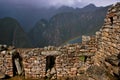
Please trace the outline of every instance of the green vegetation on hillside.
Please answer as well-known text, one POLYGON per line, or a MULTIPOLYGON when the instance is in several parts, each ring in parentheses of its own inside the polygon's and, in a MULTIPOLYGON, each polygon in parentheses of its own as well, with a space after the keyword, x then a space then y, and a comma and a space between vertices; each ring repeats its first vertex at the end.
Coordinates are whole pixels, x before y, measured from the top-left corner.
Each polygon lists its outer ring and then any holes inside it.
POLYGON ((31 45, 28 38, 27 37, 27 36, 23 30, 20 25, 17 21, 17 20, 14 19, 9 17, 5 17, 7 18, 0 19, 0 44, 6 44, 11 46, 20 47, 31 47, 31 45))
MULTIPOLYGON (((31 37, 31 39, 35 39, 40 42, 36 44, 37 46, 38 47, 50 45, 54 45, 57 46, 61 45, 65 43, 72 43, 72 42, 75 43, 80 41, 80 38, 76 38, 76 36, 82 37, 80 36, 85 35, 93 35, 96 31, 100 29, 103 24, 104 20, 108 7, 96 7, 92 5, 90 5, 86 7, 79 10, 74 10, 70 12, 66 12, 57 14, 51 18, 48 22, 44 23, 46 25, 44 29, 42 28, 43 26, 42 27, 41 23, 44 21, 41 21, 41 20, 35 25, 38 25, 34 27, 29 33, 31 37), (71 42, 67 42, 67 41, 71 41, 71 42), (40 23, 39 25, 38 23, 39 23, 40 23), (77 39, 74 39, 75 38, 77 39), (71 40, 72 38, 72 41, 71 40)), ((34 40, 33 43, 35 43, 34 40)))

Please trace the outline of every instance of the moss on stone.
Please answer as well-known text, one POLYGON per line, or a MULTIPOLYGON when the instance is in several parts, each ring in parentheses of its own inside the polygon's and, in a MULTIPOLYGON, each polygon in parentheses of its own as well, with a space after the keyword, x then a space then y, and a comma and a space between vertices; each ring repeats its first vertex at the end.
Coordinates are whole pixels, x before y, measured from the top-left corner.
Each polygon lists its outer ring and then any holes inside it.
POLYGON ((84 62, 85 60, 85 56, 80 56, 79 60, 80 58, 80 61, 84 62))

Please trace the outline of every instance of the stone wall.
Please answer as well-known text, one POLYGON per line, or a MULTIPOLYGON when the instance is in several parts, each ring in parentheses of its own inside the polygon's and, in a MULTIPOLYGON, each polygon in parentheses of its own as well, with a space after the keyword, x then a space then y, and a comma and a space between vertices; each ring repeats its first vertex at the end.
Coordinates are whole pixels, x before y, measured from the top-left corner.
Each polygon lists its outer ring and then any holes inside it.
POLYGON ((96 32, 96 36, 98 47, 98 51, 97 51, 95 56, 93 58, 94 64, 99 66, 103 65, 112 75, 116 74, 115 75, 119 76, 119 72, 120 72, 119 68, 120 58, 120 3, 116 3, 118 4, 114 4, 111 8, 110 7, 107 13, 107 15, 105 19, 105 23, 104 24, 100 30, 101 31, 96 32))
MULTIPOLYGON (((23 59, 23 65, 25 73, 25 77, 28 78, 38 78, 49 77, 54 79, 57 78, 68 76, 76 76, 80 74, 80 70, 82 70, 85 65, 83 65, 85 62, 85 60, 89 62, 89 60, 91 57, 92 55, 93 57, 97 49, 92 47, 93 48, 89 47, 93 44, 89 45, 85 45, 73 44, 69 44, 61 47, 56 47, 50 46, 42 48, 26 49, 17 49, 18 52, 22 54, 21 55, 23 59), (52 63, 50 63, 51 59, 53 59, 52 63), (52 66, 51 68, 46 66, 52 66)), ((88 66, 87 64, 86 66, 88 66)))
POLYGON ((11 53, 13 49, 12 47, 8 47, 5 45, 0 45, 0 72, 3 73, 7 74, 12 77, 13 75, 13 70, 12 57, 11 53))
POLYGON ((0 56, 0 72, 5 73, 7 75, 12 76, 10 77, 17 75, 23 75, 20 72, 23 72, 25 76, 25 78, 36 78, 34 79, 46 77, 54 78, 54 79, 56 78, 68 76, 75 76, 79 75, 80 71, 82 70, 85 65, 82 64, 85 64, 85 60, 86 61, 90 62, 89 61, 92 55, 93 57, 97 49, 95 48, 95 44, 93 39, 91 39, 87 45, 85 44, 66 44, 68 45, 58 47, 50 46, 42 48, 24 49, 26 48, 20 49, 16 49, 13 47, 8 47, 5 45, 1 45, 0 56), (18 62, 20 62, 20 65, 19 63, 17 67, 14 61, 18 59, 18 62), (21 71, 18 72, 18 70, 19 70, 21 71))
POLYGON ((86 68, 87 67, 84 67, 89 65, 84 65, 86 61, 89 61, 89 58, 94 55, 95 51, 96 50, 91 51, 93 50, 88 49, 88 45, 87 48, 85 45, 84 47, 79 45, 70 45, 63 47, 59 50, 62 51, 63 51, 61 55, 56 57, 56 65, 57 77, 64 77, 69 76, 73 77, 81 74, 86 68))
POLYGON ((25 73, 25 77, 28 78, 38 78, 45 77, 45 72, 46 64, 46 60, 45 56, 42 56, 41 53, 41 49, 23 49, 19 51, 18 49, 19 54, 20 53, 23 53, 21 55, 23 59, 23 65, 25 73))

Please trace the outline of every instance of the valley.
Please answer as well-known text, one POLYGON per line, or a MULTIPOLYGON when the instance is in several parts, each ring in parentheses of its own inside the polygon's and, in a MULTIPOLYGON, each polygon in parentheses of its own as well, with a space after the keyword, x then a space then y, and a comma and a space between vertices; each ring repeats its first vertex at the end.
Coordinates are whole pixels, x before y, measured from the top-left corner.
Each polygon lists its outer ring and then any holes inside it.
MULTIPOLYGON (((9 16, 11 17, 1 18, 0 21, 1 21, 0 25, 1 35, 1 39, 0 43, 3 44, 12 45, 16 47, 42 47, 50 45, 53 46, 59 46, 63 44, 63 43, 67 43, 67 41, 71 41, 69 40, 73 39, 75 40, 71 42, 76 43, 77 40, 74 39, 75 38, 78 36, 87 35, 94 35, 96 31, 100 29, 100 28, 103 24, 106 13, 109 6, 105 7, 96 7, 95 5, 91 4, 88 5, 82 8, 75 8, 64 6, 57 9, 53 8, 48 8, 50 9, 46 10, 37 9, 39 12, 37 14, 39 15, 36 15, 36 11, 33 14, 30 10, 26 12, 25 10, 28 10, 28 8, 21 11, 22 9, 22 7, 20 7, 16 13, 14 12, 15 11, 16 11, 16 8, 8 9, 10 10, 15 10, 13 11, 10 11, 12 13, 10 14, 5 13, 4 15, 0 15, 2 17, 9 16), (25 16, 27 13, 31 13, 29 15, 25 16), (22 12, 23 12, 24 12, 24 16, 22 16, 22 12), (32 27, 31 27, 33 24, 33 23, 36 24, 32 27), (47 14, 41 14, 42 12, 47 14), (23 22, 20 21, 22 17, 22 19, 23 22), (25 25, 29 23, 31 26, 29 25, 25 25), (10 39, 7 39, 8 37, 7 37, 8 35, 10 39), (50 12, 45 12, 47 11, 52 11, 50 12), (3 22, 6 24, 5 26, 3 23, 3 22), (43 17, 46 16, 47 18, 43 17), (14 15, 15 13, 17 15, 14 15), (2 28, 3 26, 4 28, 4 29, 2 28), (18 24, 20 25, 16 25, 17 24, 18 24), (13 27, 14 26, 15 24, 15 27, 13 27), (27 27, 22 27, 25 26, 27 27), (20 16, 21 18, 19 18, 20 16), (13 28, 12 30, 12 26, 13 28), (17 31, 16 29, 17 27, 17 31), (26 31, 27 29, 27 33, 26 31), (22 45, 21 43, 22 41, 22 45), (50 17, 47 17, 48 16, 50 17), (12 21, 13 20, 15 21, 12 21), (13 22, 10 22, 11 21, 13 22), (7 28, 8 27, 10 28, 7 28), (5 35, 6 33, 6 36, 5 35)), ((4 13, 4 12, 6 9, 2 12, 1 10, 0 12, 0 13, 4 13)), ((36 10, 36 9, 30 9, 33 11, 36 10)), ((4 9, 0 9, 2 10, 4 9)))

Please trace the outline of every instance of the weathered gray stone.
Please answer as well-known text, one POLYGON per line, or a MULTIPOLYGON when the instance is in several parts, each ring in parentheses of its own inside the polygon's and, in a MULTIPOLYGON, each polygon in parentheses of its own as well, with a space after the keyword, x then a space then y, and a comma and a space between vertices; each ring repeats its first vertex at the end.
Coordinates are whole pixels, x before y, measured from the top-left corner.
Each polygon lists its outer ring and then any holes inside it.
POLYGON ((22 67, 21 67, 19 58, 16 58, 15 60, 15 64, 17 69, 18 75, 21 75, 22 73, 22 67))
POLYGON ((53 67, 50 72, 50 74, 55 74, 56 72, 55 68, 53 67))
POLYGON ((41 54, 47 56, 51 56, 49 55, 54 56, 60 55, 63 54, 59 51, 42 51, 41 54))

